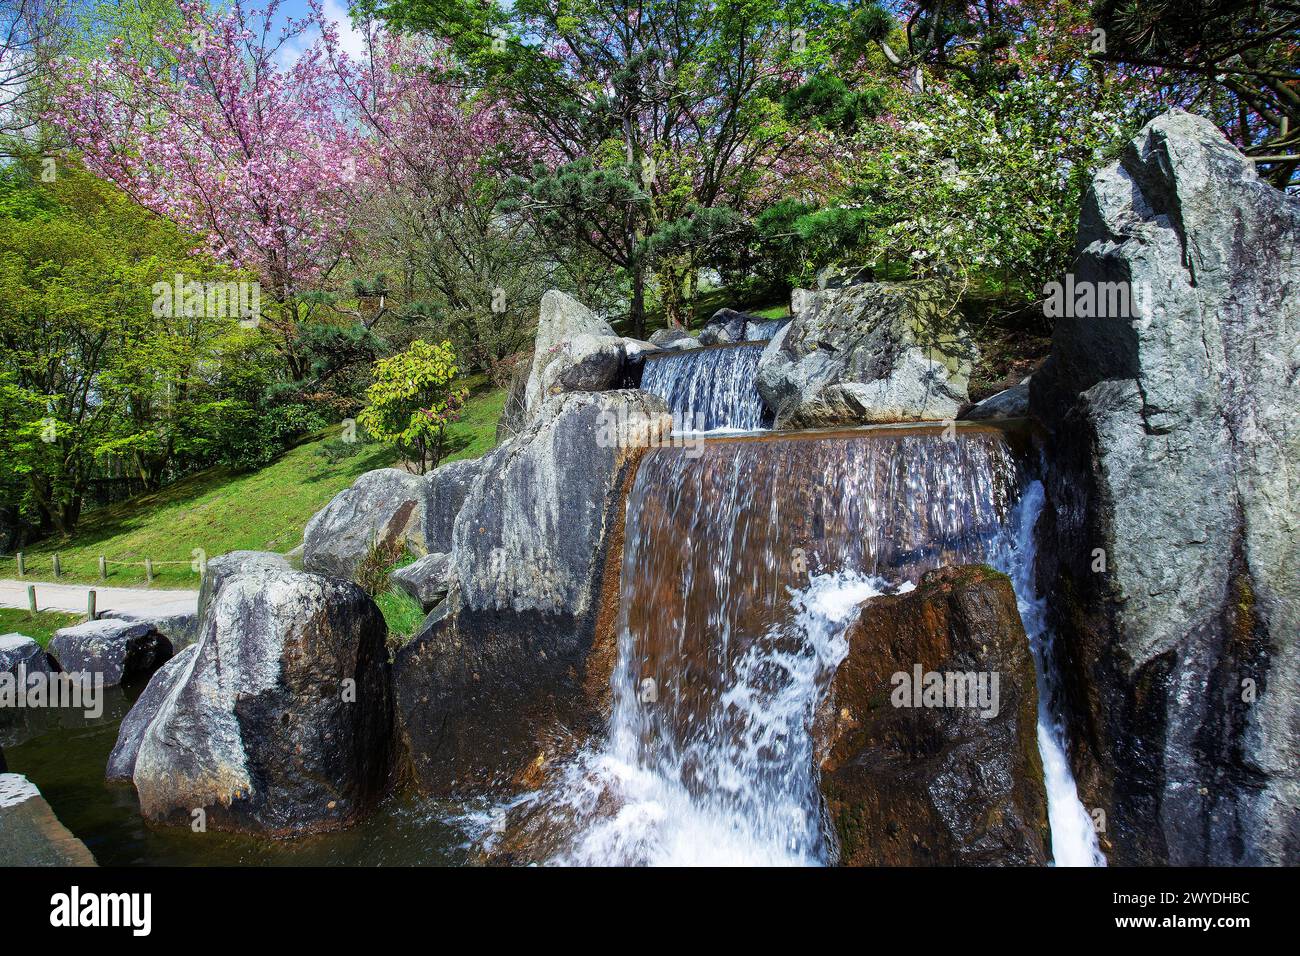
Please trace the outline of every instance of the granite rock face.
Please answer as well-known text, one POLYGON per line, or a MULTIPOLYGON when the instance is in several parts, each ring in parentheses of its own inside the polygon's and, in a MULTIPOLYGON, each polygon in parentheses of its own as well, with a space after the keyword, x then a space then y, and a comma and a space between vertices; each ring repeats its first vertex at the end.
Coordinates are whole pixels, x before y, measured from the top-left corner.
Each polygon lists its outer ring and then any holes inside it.
POLYGON ((383 617, 375 603, 358 586, 332 578, 282 569, 255 567, 224 577, 204 609, 199 642, 155 677, 123 724, 108 770, 120 779, 129 770, 145 817, 156 822, 189 824, 195 810, 203 810, 208 828, 284 835, 345 827, 374 807, 387 785, 391 754, 392 709, 383 617))
POLYGON ((545 403, 524 434, 483 458, 481 474, 457 516, 451 555, 450 595, 423 630, 399 652, 393 670, 400 723, 418 784, 425 792, 446 793, 503 783, 536 753, 538 732, 572 712, 583 692, 582 676, 591 646, 612 528, 619 523, 623 482, 639 450, 672 428, 665 402, 642 391, 561 394, 545 403))
POLYGON ((819 710, 814 731, 820 761, 822 790, 843 865, 1042 865, 1051 857, 1047 804, 1037 740, 1037 694, 1035 670, 1010 580, 985 566, 946 567, 927 573, 915 591, 868 600, 847 634, 849 649, 819 710), (926 697, 924 676, 936 673, 953 691, 953 699, 926 697))
POLYGON ((1033 413, 1051 429, 1048 514, 1040 553, 1055 559, 1039 571, 1052 594, 1061 661, 1081 747, 1075 766, 1086 805, 1106 809, 1113 861, 1126 864, 1295 864, 1300 861, 1300 487, 1300 421, 1295 412, 1300 372, 1300 199, 1271 188, 1207 120, 1175 110, 1147 124, 1116 162, 1096 174, 1081 217, 1073 289, 1088 292, 1057 320, 1051 357, 1031 383, 1033 413))
POLYGON ((798 314, 770 340, 760 361, 757 386, 779 429, 917 420, 953 419, 966 400, 973 350, 955 318, 955 305, 940 284, 931 282, 867 283, 800 293, 798 314))

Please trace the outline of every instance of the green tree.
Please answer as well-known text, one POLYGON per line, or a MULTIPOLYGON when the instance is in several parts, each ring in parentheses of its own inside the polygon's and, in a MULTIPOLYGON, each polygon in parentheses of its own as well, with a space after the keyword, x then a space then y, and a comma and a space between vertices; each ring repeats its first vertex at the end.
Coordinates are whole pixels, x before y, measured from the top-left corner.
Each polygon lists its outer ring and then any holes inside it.
POLYGON ((358 424, 371 436, 381 441, 393 443, 408 462, 421 474, 436 466, 444 455, 446 426, 459 418, 468 390, 454 384, 458 371, 454 351, 449 340, 435 345, 417 339, 407 350, 375 363, 374 384, 366 391, 367 406, 358 417, 358 424))

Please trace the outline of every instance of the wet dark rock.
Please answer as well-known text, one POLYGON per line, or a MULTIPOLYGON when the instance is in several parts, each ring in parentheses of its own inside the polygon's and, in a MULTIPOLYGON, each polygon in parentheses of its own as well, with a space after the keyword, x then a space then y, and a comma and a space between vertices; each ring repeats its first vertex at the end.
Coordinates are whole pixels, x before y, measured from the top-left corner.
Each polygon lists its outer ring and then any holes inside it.
POLYGON ((1113 862, 1124 864, 1295 864, 1300 861, 1300 548, 1300 420, 1295 413, 1300 331, 1300 199, 1272 188, 1208 120, 1174 110, 1146 125, 1116 162, 1096 174, 1081 217, 1074 285, 1131 299, 1104 315, 1070 313, 1057 321, 1050 359, 1032 381, 1032 410, 1052 430, 1040 577, 1049 588, 1078 752, 1076 771, 1085 805, 1105 810, 1113 862))
POLYGON ((188 825, 195 810, 204 810, 208 828, 282 835, 347 826, 372 809, 386 788, 390 770, 392 711, 383 617, 375 603, 357 585, 313 574, 262 567, 225 577, 205 608, 199 641, 185 659, 155 679, 124 723, 109 771, 120 775, 134 760, 131 775, 146 819, 188 825))
POLYGON ((49 643, 49 654, 63 671, 102 675, 104 686, 113 686, 148 676, 173 655, 172 644, 147 621, 95 620, 57 630, 49 643))
POLYGON ((868 600, 848 632, 849 650, 818 713, 815 730, 826 809, 839 844, 839 862, 844 865, 1028 865, 1048 862, 1050 843, 1042 767, 1037 744, 1037 692, 1034 666, 1009 579, 985 566, 946 567, 926 574, 915 591, 868 600), (900 673, 912 687, 918 664, 922 673, 984 675, 986 695, 963 694, 938 707, 900 706, 900 673), (993 673, 998 674, 997 695, 991 694, 993 673))

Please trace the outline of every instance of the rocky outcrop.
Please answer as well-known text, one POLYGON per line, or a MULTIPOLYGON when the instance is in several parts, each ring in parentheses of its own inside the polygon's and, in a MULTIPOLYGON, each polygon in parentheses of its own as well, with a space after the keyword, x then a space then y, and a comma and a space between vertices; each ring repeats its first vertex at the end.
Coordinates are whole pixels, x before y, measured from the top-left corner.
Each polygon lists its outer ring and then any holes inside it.
POLYGON ((39 673, 48 673, 50 669, 46 653, 34 639, 18 633, 0 635, 0 673, 18 674, 21 665, 24 674, 39 673))
POLYGON ((78 673, 100 675, 105 686, 113 686, 148 676, 173 655, 172 644, 147 621, 109 620, 95 620, 57 630, 49 643, 49 653, 63 671, 78 673))
POLYGON ((955 305, 939 282, 902 283, 868 283, 801 293, 799 314, 768 343, 760 362, 757 385, 779 428, 954 418, 966 399, 973 350, 955 318, 955 305))
POLYGON ((627 468, 643 446, 668 432, 672 424, 663 400, 639 391, 564 394, 545 403, 525 434, 491 452, 455 523, 449 607, 436 611, 429 625, 398 653, 393 672, 401 727, 418 784, 427 792, 446 793, 505 782, 537 753, 537 735, 561 722, 575 723, 605 575, 610 529, 617 524, 627 468))
POLYGON ((76 838, 56 817, 36 786, 22 775, 0 772, 0 867, 50 866, 55 867, 84 867, 96 865, 94 858, 83 842, 76 838))
POLYGON ((1005 576, 979 565, 929 571, 914 591, 868 600, 847 634, 849 649, 818 712, 814 732, 827 811, 839 843, 839 863, 846 865, 1028 865, 1048 862, 1050 842, 1042 767, 1037 744, 1037 696, 1035 672, 1011 583, 1005 576), (933 687, 932 673, 950 693, 931 696, 919 688, 933 687))
POLYGON ((197 605, 197 618, 200 625, 205 617, 207 608, 226 581, 242 573, 289 571, 290 565, 284 556, 271 552, 238 550, 208 559, 204 568, 197 605))
POLYGON ((1077 272, 1062 285, 1076 292, 1056 324, 1051 357, 1032 382, 1032 410, 1052 431, 1047 515, 1040 552, 1056 561, 1039 572, 1050 589, 1079 750, 1076 769, 1085 804, 1105 810, 1113 862, 1128 864, 1295 864, 1300 861, 1300 545, 1300 421, 1294 410, 1300 367, 1300 199, 1271 188, 1208 121, 1176 110, 1153 120, 1093 182, 1079 226, 1077 272))
POLYGON ((199 643, 183 659, 158 675, 124 722, 110 765, 111 774, 122 775, 129 767, 145 818, 160 822, 189 824, 196 810, 203 810, 208 828, 282 835, 347 826, 372 808, 385 789, 389 774, 392 713, 383 616, 368 595, 353 584, 317 575, 253 564, 247 571, 223 576, 204 610, 199 643))
POLYGON ((967 409, 960 417, 964 420, 982 420, 1020 418, 1027 417, 1030 412, 1030 377, 1019 384, 996 393, 967 409))
POLYGON ((625 354, 624 342, 609 325, 572 297, 556 290, 550 290, 543 296, 532 364, 525 390, 526 418, 534 416, 547 399, 566 392, 603 390, 615 387, 622 373, 625 354))
POLYGON ((361 560, 374 544, 388 546, 407 542, 417 553, 425 550, 424 538, 426 478, 395 467, 364 473, 348 488, 338 494, 308 522, 304 532, 303 566, 305 570, 351 580, 361 560))

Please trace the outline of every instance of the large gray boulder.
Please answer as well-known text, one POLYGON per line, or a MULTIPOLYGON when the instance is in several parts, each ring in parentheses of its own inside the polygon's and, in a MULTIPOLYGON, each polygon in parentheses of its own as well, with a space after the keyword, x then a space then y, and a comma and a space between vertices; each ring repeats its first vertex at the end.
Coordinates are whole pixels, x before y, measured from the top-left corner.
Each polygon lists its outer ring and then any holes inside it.
POLYGON ((532 364, 525 390, 526 417, 531 418, 548 398, 567 392, 604 390, 616 387, 622 373, 626 346, 609 325, 572 297, 556 290, 550 290, 543 296, 532 364))
POLYGON ((955 317, 954 303, 942 284, 935 282, 901 283, 863 283, 846 287, 800 292, 800 312, 769 341, 760 361, 756 385, 780 428, 919 420, 953 419, 966 400, 973 350, 955 317))
POLYGON ((100 614, 100 620, 114 620, 149 623, 153 629, 167 638, 175 653, 194 643, 198 635, 198 613, 165 614, 157 615, 118 610, 108 610, 100 614))
POLYGON ((303 566, 305 570, 351 580, 360 562, 372 545, 390 545, 405 543, 418 552, 425 551, 424 535, 426 491, 425 477, 396 468, 387 468, 364 473, 348 488, 338 494, 308 522, 304 532, 303 566))
POLYGON ((370 597, 354 584, 313 574, 262 567, 225 577, 205 609, 199 642, 179 663, 159 674, 124 722, 109 768, 118 777, 130 769, 144 817, 158 822, 191 824, 195 810, 203 810, 208 828, 282 835, 347 826, 369 811, 383 794, 389 775, 392 711, 383 616, 370 597))
POLYGON ((76 838, 56 817, 36 786, 20 774, 0 772, 0 867, 28 867, 32 866, 75 867, 96 866, 94 858, 83 842, 76 838))
POLYGON ((641 449, 669 433, 672 420, 662 399, 637 390, 565 394, 546 401, 524 434, 492 451, 457 518, 451 555, 451 594, 422 631, 396 655, 394 678, 400 722, 417 783, 427 793, 450 793, 502 782, 537 754, 537 735, 558 723, 573 729, 592 716, 584 708, 584 682, 613 530, 619 527, 625 482, 641 449))
POLYGON ((49 643, 49 653, 63 671, 102 676, 104 686, 113 686, 148 676, 173 655, 173 649, 169 640, 156 630, 150 621, 108 620, 95 620, 57 630, 49 643))
POLYGON ((1048 518, 1040 529, 1064 667, 1081 745, 1077 769, 1086 805, 1105 809, 1113 861, 1128 864, 1295 864, 1300 861, 1300 487, 1300 418, 1295 413, 1300 360, 1300 201, 1260 181, 1253 166, 1207 120, 1176 110, 1148 123, 1116 162, 1096 174, 1081 217, 1074 288, 1104 291, 1112 303, 1131 290, 1129 309, 1087 309, 1058 318, 1051 357, 1031 383, 1033 412, 1052 430, 1048 518))

